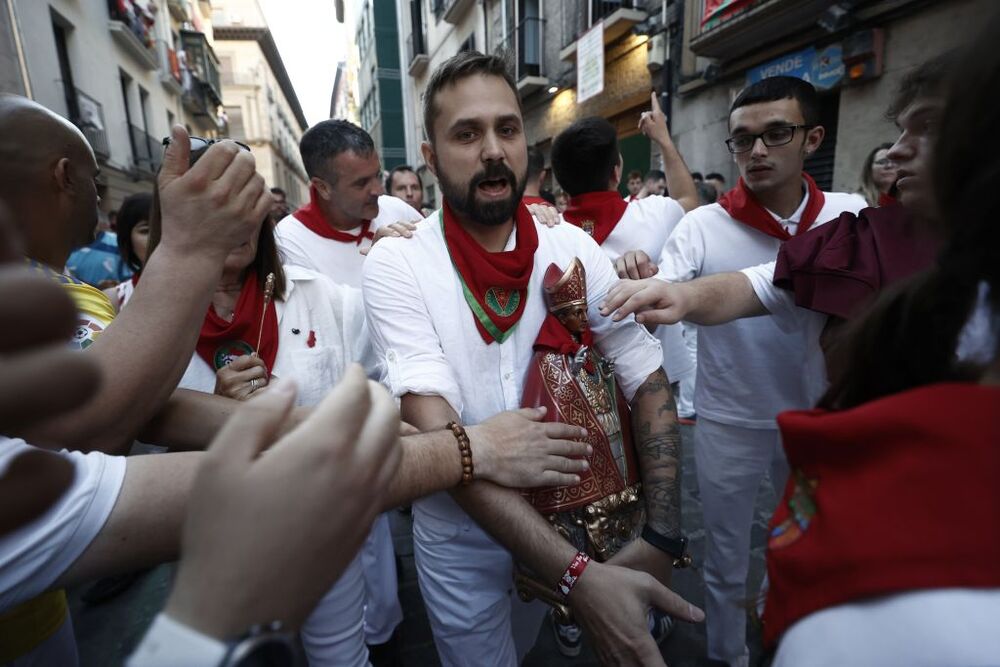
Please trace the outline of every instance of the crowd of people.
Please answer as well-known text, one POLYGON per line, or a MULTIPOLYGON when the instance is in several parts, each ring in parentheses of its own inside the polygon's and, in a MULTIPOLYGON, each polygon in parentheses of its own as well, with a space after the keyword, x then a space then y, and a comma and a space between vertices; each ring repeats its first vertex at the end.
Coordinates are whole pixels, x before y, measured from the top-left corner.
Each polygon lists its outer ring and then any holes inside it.
POLYGON ((574 657, 586 639, 604 665, 663 665, 659 646, 677 621, 705 623, 708 659, 731 666, 749 665, 747 580, 755 494, 766 478, 780 500, 771 520, 761 609, 765 650, 773 665, 988 665, 1000 655, 1000 544, 994 474, 1000 467, 1000 239, 986 207, 1000 164, 982 140, 1000 119, 989 95, 1000 84, 999 17, 967 46, 908 72, 888 111, 900 134, 866 157, 857 193, 823 192, 804 169, 825 138, 814 88, 801 79, 777 76, 749 85, 732 101, 726 145, 740 176, 731 189, 720 174, 692 174, 674 144, 655 94, 637 129, 658 147, 663 169, 624 174, 616 128, 601 117, 578 120, 553 139, 550 159, 528 147, 517 90, 503 58, 463 51, 434 70, 425 95, 423 159, 444 194, 440 208, 426 209, 421 179, 410 166, 384 172, 372 137, 344 119, 323 121, 306 131, 299 148, 310 183, 308 203, 290 212, 284 191, 265 185, 248 146, 171 130, 153 192, 128 197, 98 236, 98 163, 84 136, 67 120, 22 96, 0 96, 0 306, 5 324, 0 346, 0 663, 22 666, 79 664, 65 587, 179 560, 168 601, 128 661, 131 666, 292 664, 337 665, 376 664, 402 618, 387 510, 411 504, 417 575, 438 654, 445 665, 519 665, 549 613, 559 650, 574 657), (670 591, 672 571, 692 564, 680 515, 680 476, 696 474, 705 526, 705 612, 670 591), (694 470, 682 469, 680 422, 694 416, 694 470))

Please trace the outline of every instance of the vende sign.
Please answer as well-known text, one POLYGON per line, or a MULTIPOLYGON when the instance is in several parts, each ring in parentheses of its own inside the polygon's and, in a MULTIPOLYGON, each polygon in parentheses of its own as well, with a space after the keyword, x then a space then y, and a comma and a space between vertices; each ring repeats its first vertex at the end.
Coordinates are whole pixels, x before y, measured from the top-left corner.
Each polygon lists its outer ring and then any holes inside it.
POLYGON ((819 90, 827 90, 839 86, 845 74, 841 43, 835 43, 818 51, 812 47, 777 58, 747 70, 746 85, 750 85, 763 79, 775 76, 789 76, 802 79, 810 83, 819 90))

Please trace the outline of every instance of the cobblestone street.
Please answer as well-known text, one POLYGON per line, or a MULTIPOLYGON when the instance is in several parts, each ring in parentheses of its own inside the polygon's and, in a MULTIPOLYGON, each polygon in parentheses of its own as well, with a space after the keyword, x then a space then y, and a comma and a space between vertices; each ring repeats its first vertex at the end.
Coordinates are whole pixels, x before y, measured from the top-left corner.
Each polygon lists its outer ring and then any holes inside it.
MULTIPOLYGON (((92 606, 81 602, 80 594, 87 586, 69 592, 82 666, 102 667, 121 664, 164 603, 174 566, 161 566, 142 576, 126 591, 109 602, 92 606)), ((400 570, 400 596, 405 618, 400 630, 403 664, 407 667, 428 667, 439 664, 416 578, 409 517, 395 510, 390 515, 400 570)), ((696 567, 676 572, 672 585, 678 594, 699 606, 703 603, 704 591, 697 565, 702 562, 705 540, 692 451, 693 427, 681 427, 684 446, 683 489, 683 516, 685 533, 689 536, 696 567)), ((678 623, 662 647, 663 656, 671 667, 700 667, 713 664, 705 658, 705 634, 703 625, 678 623)), ((775 502, 769 484, 765 482, 759 490, 753 529, 749 591, 756 593, 763 575, 763 557, 767 520, 775 502)), ((523 663, 527 667, 572 665, 589 666, 597 665, 596 657, 586 643, 581 656, 567 659, 558 652, 551 628, 547 621, 541 629, 536 644, 523 663)), ((751 629, 748 634, 751 639, 751 665, 760 653, 757 631, 751 629)))

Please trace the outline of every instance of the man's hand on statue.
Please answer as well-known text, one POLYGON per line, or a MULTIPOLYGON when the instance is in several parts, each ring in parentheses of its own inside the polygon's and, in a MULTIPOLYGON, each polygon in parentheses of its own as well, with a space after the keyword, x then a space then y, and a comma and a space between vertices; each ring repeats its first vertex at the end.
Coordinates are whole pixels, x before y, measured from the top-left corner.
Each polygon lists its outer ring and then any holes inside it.
POLYGON ((355 555, 368 532, 386 490, 399 465, 401 449, 398 445, 399 414, 394 402, 382 387, 367 380, 360 366, 352 364, 341 381, 303 422, 282 438, 277 433, 291 414, 296 393, 294 381, 277 382, 271 390, 239 407, 209 448, 192 486, 182 540, 183 556, 166 612, 176 620, 216 638, 234 638, 253 625, 279 620, 289 629, 297 628, 355 555))
POLYGON ((371 246, 360 250, 361 255, 367 255, 372 247, 381 239, 387 237, 396 237, 411 238, 416 227, 416 222, 396 222, 379 228, 374 235, 371 246))
POLYGON ((237 400, 246 400, 259 391, 268 386, 268 373, 264 361, 255 355, 243 355, 237 357, 217 371, 214 393, 223 396, 237 400))
POLYGON ((660 144, 666 144, 672 141, 667 125, 666 117, 661 108, 655 92, 651 93, 651 110, 641 114, 638 129, 651 140, 660 144))
POLYGON ((559 423, 541 421, 547 412, 545 407, 503 412, 477 425, 466 428, 471 442, 475 476, 511 488, 525 488, 574 485, 580 482, 579 474, 588 469, 589 465, 585 458, 592 453, 592 446, 577 440, 586 436, 586 430, 580 427, 559 423))
POLYGON ((190 166, 190 139, 183 126, 172 127, 171 140, 164 153, 163 163, 158 179, 162 217, 162 233, 159 248, 171 248, 178 251, 178 256, 208 256, 221 261, 233 249, 250 240, 270 211, 272 199, 261 175, 256 172, 254 155, 230 141, 221 141, 209 147, 194 166, 190 166))
POLYGON ((634 250, 627 252, 615 261, 615 267, 619 278, 624 279, 640 280, 653 277, 658 272, 658 268, 656 264, 652 262, 648 255, 642 250, 634 250))
POLYGON ((612 287, 600 307, 600 312, 604 317, 611 316, 613 321, 619 321, 631 314, 635 313, 637 321, 644 324, 673 324, 685 318, 689 311, 685 283, 668 283, 658 279, 651 278, 643 280, 622 280, 612 287))
POLYGON ((653 576, 665 586, 670 586, 673 570, 673 558, 650 544, 641 538, 637 538, 620 550, 611 558, 607 562, 614 565, 644 572, 653 576))
POLYGON ((550 228, 551 228, 561 223, 561 215, 555 207, 544 204, 535 204, 527 204, 528 211, 541 223, 550 228))
POLYGON ((603 665, 639 666, 664 665, 659 649, 648 630, 647 619, 650 609, 655 607, 678 619, 691 622, 702 622, 705 613, 659 583, 652 575, 623 567, 591 561, 569 594, 568 601, 578 622, 585 628, 603 665))

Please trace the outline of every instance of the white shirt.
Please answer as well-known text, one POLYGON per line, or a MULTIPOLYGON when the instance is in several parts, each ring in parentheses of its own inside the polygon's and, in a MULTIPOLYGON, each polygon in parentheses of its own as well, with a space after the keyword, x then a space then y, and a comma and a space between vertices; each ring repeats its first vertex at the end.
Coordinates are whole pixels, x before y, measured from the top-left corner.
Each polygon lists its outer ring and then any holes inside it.
MULTIPOLYGON (((371 240, 365 239, 359 244, 353 242, 347 243, 321 237, 310 230, 291 214, 280 221, 275 229, 275 238, 285 264, 298 265, 318 272, 332 279, 335 283, 359 288, 361 284, 361 271, 365 256, 359 252, 371 246, 371 240)), ((422 215, 402 200, 388 195, 383 195, 378 198, 379 213, 372 221, 369 231, 373 232, 384 226, 399 222, 412 222, 422 219, 422 215)), ((347 233, 356 234, 362 230, 360 226, 347 233)))
POLYGON ((139 645, 126 661, 126 667, 174 667, 182 664, 188 667, 218 667, 226 656, 228 645, 172 618, 163 611, 156 617, 139 645))
MULTIPOLYGON (((125 457, 108 455, 98 452, 62 451, 57 453, 72 463, 75 472, 72 484, 59 500, 40 517, 10 533, 0 536, 0 613, 50 589, 57 579, 74 563, 100 532, 113 509, 124 481, 126 466, 125 457)), ((0 436, 0 472, 5 471, 16 455, 36 449, 22 440, 0 436)))
MULTIPOLYGON (((285 266, 286 292, 284 299, 275 301, 279 335, 277 355, 272 370, 272 381, 287 377, 294 379, 298 387, 297 405, 316 405, 340 379, 351 362, 362 363, 370 377, 375 375, 375 361, 371 351, 360 290, 336 284, 328 278, 313 271, 295 266, 285 266), (315 335, 313 347, 309 346, 310 333, 315 335)), ((216 371, 195 352, 178 387, 210 393, 215 389, 216 371)))
MULTIPOLYGON (((774 429, 776 416, 780 411, 812 407, 825 388, 825 373, 818 367, 801 333, 785 331, 770 317, 746 318, 722 325, 699 328, 698 364, 695 401, 699 414, 724 424, 747 428, 774 429)), ((775 260, 781 241, 735 220, 718 203, 700 207, 688 213, 668 240, 662 256, 658 278, 669 281, 683 281, 718 273, 736 271, 775 260)), ((835 219, 845 211, 856 213, 867 205, 860 196, 843 193, 824 193, 825 203, 817 218, 816 225, 835 219)), ((807 203, 805 196, 797 211, 785 221, 771 213, 793 235, 807 203)))
MULTIPOLYGON (((546 269, 553 262, 563 269, 577 256, 586 269, 590 325, 600 351, 615 363, 616 377, 628 400, 651 373, 660 367, 662 354, 659 343, 631 317, 616 323, 599 315, 598 306, 618 277, 598 245, 582 230, 566 223, 550 228, 536 223, 539 243, 529 284, 527 301, 519 323, 504 343, 486 344, 479 332, 446 247, 438 213, 419 224, 411 239, 386 238, 374 247, 364 266, 363 295, 376 357, 383 368, 383 381, 397 399, 407 394, 442 396, 466 424, 477 424, 500 412, 520 408, 523 383, 533 355, 533 345, 546 315, 542 284, 546 269)), ((422 511, 446 521, 461 522, 465 516, 447 493, 439 493, 418 501, 422 511)), ((516 245, 516 228, 504 248, 511 251, 516 245)))
POLYGON ((980 667, 1000 665, 1000 634, 996 631, 1000 612, 1000 590, 949 588, 909 592, 840 605, 812 613, 791 626, 781 640, 773 663, 774 667, 923 667, 980 667))
MULTIPOLYGON (((656 195, 652 195, 645 198, 631 201, 619 222, 601 245, 606 254, 613 262, 630 250, 643 250, 652 261, 658 264, 666 241, 685 214, 683 207, 672 198, 656 195)), ((681 324, 658 326, 653 335, 660 341, 663 352, 663 367, 671 382, 677 382, 695 371, 694 359, 684 343, 681 324)))

